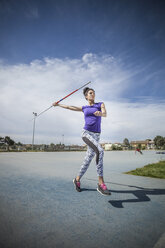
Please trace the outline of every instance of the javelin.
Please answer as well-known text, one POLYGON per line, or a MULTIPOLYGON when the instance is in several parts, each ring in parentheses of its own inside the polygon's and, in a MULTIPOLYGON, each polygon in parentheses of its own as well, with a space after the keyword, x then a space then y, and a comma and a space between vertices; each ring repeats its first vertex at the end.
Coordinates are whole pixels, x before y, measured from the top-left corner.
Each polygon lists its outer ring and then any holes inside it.
MULTIPOLYGON (((72 92, 63 98, 56 102, 56 104, 57 104, 62 101, 66 98, 73 94, 84 87, 90 83, 92 82, 90 80, 89 82, 77 89, 72 92)), ((54 106, 52 104, 51 106, 38 114, 35 118, 39 116, 50 109, 51 108, 54 106)))

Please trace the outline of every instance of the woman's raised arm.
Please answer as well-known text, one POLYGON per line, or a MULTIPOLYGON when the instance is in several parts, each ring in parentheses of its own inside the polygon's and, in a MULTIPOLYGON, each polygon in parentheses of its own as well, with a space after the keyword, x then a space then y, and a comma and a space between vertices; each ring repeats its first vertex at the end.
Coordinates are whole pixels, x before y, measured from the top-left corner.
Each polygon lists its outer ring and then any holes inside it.
POLYGON ((82 111, 82 107, 70 106, 62 104, 59 104, 53 103, 54 108, 55 106, 59 106, 63 108, 75 111, 82 111))

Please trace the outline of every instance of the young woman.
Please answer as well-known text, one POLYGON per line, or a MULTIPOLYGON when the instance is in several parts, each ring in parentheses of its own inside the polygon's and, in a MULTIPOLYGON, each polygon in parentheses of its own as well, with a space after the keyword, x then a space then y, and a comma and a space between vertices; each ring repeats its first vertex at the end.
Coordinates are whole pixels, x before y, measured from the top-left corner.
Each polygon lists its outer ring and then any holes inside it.
POLYGON ((82 133, 82 137, 83 141, 87 144, 88 147, 84 161, 77 176, 73 181, 77 191, 80 192, 81 190, 80 184, 80 180, 84 174, 87 170, 95 154, 96 154, 96 166, 99 183, 98 184, 97 191, 104 195, 109 195, 111 194, 109 190, 107 188, 104 182, 103 175, 103 161, 104 151, 99 142, 101 130, 101 117, 106 117, 106 111, 104 103, 102 102, 95 103, 95 92, 93 89, 86 87, 83 91, 85 97, 88 102, 88 105, 80 107, 70 106, 59 104, 54 103, 53 106, 59 106, 63 108, 75 111, 81 111, 84 113, 85 125, 82 133))

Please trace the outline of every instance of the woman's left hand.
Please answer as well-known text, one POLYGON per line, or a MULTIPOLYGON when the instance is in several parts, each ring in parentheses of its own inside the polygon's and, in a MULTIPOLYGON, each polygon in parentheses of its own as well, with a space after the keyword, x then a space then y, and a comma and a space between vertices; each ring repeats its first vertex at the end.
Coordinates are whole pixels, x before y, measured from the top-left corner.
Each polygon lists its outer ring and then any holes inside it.
POLYGON ((93 115, 98 116, 102 116, 102 112, 98 111, 97 111, 93 113, 95 114, 93 115))

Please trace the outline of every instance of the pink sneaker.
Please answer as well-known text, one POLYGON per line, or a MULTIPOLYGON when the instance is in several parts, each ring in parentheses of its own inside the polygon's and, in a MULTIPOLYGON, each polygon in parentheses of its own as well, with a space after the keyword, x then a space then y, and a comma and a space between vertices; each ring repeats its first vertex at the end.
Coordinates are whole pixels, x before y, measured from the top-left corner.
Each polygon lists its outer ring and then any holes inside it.
POLYGON ((74 184, 77 191, 80 192, 81 192, 80 183, 79 181, 76 181, 76 177, 74 180, 73 178, 73 184, 74 184))
POLYGON ((106 185, 103 183, 100 185, 98 183, 97 191, 103 195, 111 195, 110 191, 108 190, 106 185))

